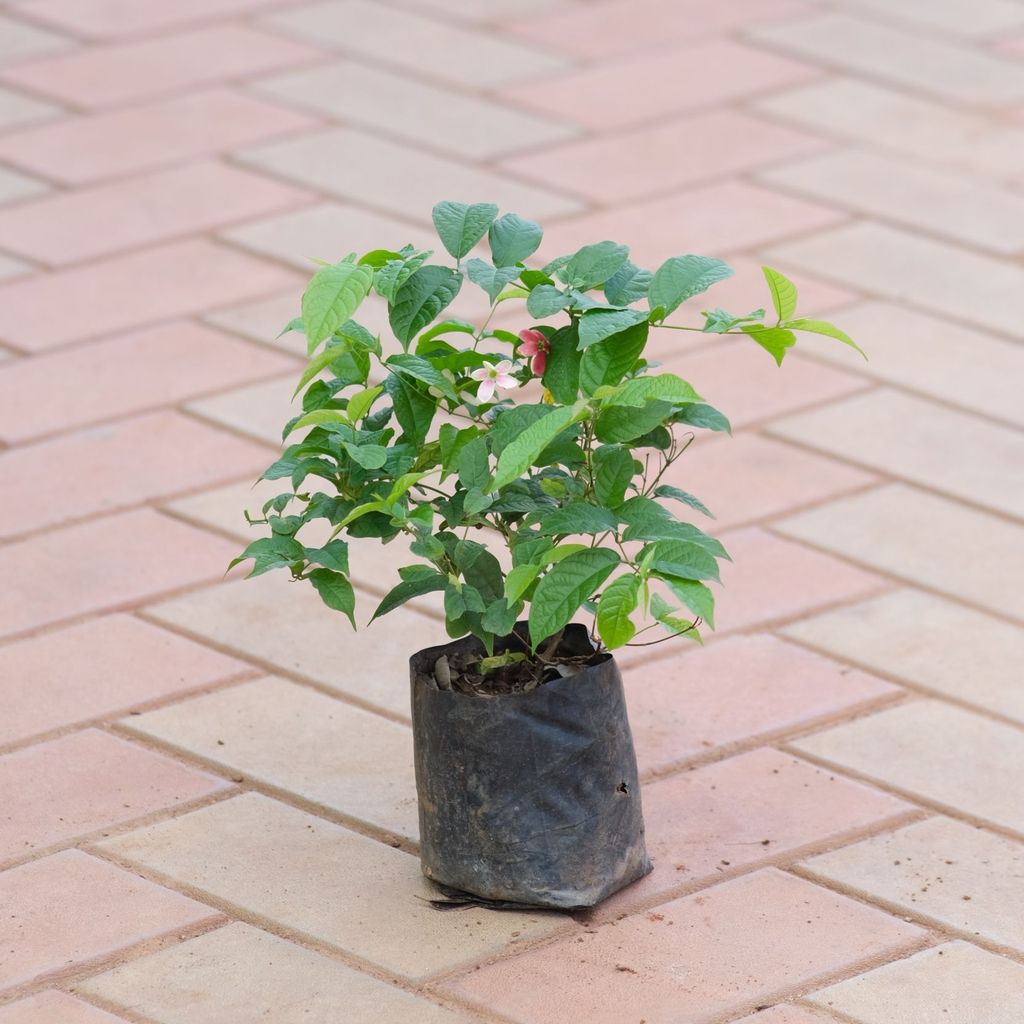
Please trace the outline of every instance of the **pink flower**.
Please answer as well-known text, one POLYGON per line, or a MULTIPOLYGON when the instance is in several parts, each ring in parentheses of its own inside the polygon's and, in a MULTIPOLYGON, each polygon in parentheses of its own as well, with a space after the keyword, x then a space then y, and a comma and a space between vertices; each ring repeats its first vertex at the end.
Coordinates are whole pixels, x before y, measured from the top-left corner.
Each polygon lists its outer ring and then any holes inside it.
POLYGON ((542 376, 545 370, 547 355, 550 351, 550 344, 546 336, 541 331, 533 329, 524 329, 519 334, 520 343, 519 348, 520 355, 531 356, 531 371, 537 376, 542 376))
POLYGON ((503 360, 495 364, 486 366, 471 372, 470 376, 474 379, 481 382, 476 396, 480 402, 488 402, 493 398, 497 388, 513 388, 519 386, 519 382, 512 375, 515 368, 511 360, 503 360))

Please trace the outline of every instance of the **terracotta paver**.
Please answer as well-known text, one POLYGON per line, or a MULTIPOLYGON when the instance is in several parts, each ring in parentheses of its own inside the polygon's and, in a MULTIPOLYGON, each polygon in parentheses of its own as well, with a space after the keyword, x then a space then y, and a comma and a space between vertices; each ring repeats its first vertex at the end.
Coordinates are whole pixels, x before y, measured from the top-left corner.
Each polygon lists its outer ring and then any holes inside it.
POLYGON ((387 984, 325 956, 243 923, 235 923, 86 980, 76 990, 144 1013, 164 1024, 218 1024, 230 1020, 271 1020, 278 1024, 328 1024, 337 1019, 340 1006, 352 1019, 385 1019, 391 1024, 466 1024, 468 1018, 387 984))
POLYGON ((1017 910, 1017 895, 1024 872, 1024 851, 1020 843, 949 818, 937 817, 807 860, 803 866, 813 876, 829 880, 910 913, 983 940, 1020 951, 1024 950, 1024 925, 1017 910))
POLYGON ((0 992, 80 963, 92 961, 142 942, 217 918, 216 910, 77 850, 68 850, 0 873, 0 894, 6 911, 0 920, 0 946, 6 954, 0 964, 0 992))
POLYGON ((57 1019, 64 1024, 117 1024, 124 1020, 64 992, 56 990, 48 990, 0 1008, 0 1024, 50 1024, 57 1019))
POLYGON ((3 73, 4 80, 40 94, 93 109, 138 102, 169 94, 300 65, 322 56, 320 51, 245 26, 227 24, 188 30, 174 35, 88 48, 22 64, 3 73))
POLYGON ((207 796, 229 787, 225 782, 97 730, 85 730, 0 756, 0 788, 6 795, 2 813, 3 835, 0 844, 0 863, 15 861, 46 847, 166 808, 207 796))
MULTIPOLYGON (((504 7, 473 0, 10 0, 0 10, 0 573, 0 927, 0 1024, 249 1024, 338 1024, 337 1015, 407 1024, 603 1024, 1018 1024, 1024 942, 1018 918, 1024 822, 1013 781, 1024 769, 1024 598, 1021 297, 1024 289, 1024 4, 1013 0, 528 0, 504 7), (433 910, 413 850, 418 827, 410 762, 408 655, 445 639, 442 600, 425 594, 367 630, 364 625, 410 555, 405 544, 351 546, 359 631, 281 572, 244 582, 226 563, 260 533, 244 522, 288 482, 253 480, 274 457, 307 349, 302 332, 277 335, 296 315, 313 260, 408 244, 438 250, 429 210, 436 200, 493 201, 545 225, 536 265, 604 237, 627 243, 642 267, 688 252, 725 257, 736 273, 683 304, 674 322, 699 328, 706 310, 773 310, 763 262, 793 277, 800 315, 835 320, 871 357, 807 333, 781 369, 749 339, 652 329, 646 357, 687 379, 734 423, 735 435, 701 433, 664 480, 702 498, 719 518, 676 507, 730 550, 706 647, 678 641, 619 653, 641 769, 654 873, 589 915, 433 910)), ((479 324, 489 311, 483 290, 467 284, 447 312, 479 324)), ((395 352, 383 299, 369 297, 357 318, 395 352)), ((490 324, 516 333, 530 323, 518 303, 502 303, 490 324)), ((331 527, 320 519, 302 537, 322 543, 331 527)))
POLYGON ((112 714, 208 686, 236 676, 250 669, 245 663, 128 615, 114 614, 2 646, 0 650, 0 698, 5 710, 0 725, 0 745, 15 742, 81 721, 112 714))
POLYGON ((831 717, 894 697, 901 691, 880 679, 766 635, 734 638, 686 652, 665 653, 668 644, 653 650, 663 652, 653 661, 632 650, 622 657, 630 715, 641 771, 664 771, 682 762, 708 756, 743 743, 767 739, 802 727, 816 719, 831 717))
POLYGON ((656 915, 634 916, 607 928, 481 969, 443 987, 479 1005, 494 1008, 519 1024, 555 1024, 564 1020, 565 1004, 594 1024, 621 1020, 623 1000, 650 1024, 700 1024, 720 1018, 730 1010, 742 1012, 787 987, 812 984, 814 980, 879 955, 893 954, 924 937, 921 930, 875 910, 768 868, 663 905, 656 915))
POLYGON ((123 725, 183 752, 322 805, 341 814, 415 840, 419 834, 412 762, 412 734, 408 728, 294 683, 268 677, 124 720, 123 725), (350 737, 343 745, 337 742, 339 734, 350 737))
POLYGON ((992 1024, 1014 1024, 1024 1010, 1024 966, 979 949, 965 942, 955 942, 921 952, 912 957, 879 968, 813 994, 808 999, 824 1008, 833 1008, 864 1024, 887 1024, 895 1018, 924 1019, 977 1020, 992 1024))
POLYGON ((257 794, 248 794, 100 844, 104 850, 202 890, 219 899, 376 964, 397 975, 415 978, 515 948, 516 943, 551 935, 568 926, 564 915, 512 912, 503 914, 439 913, 422 897, 432 897, 415 857, 257 794))

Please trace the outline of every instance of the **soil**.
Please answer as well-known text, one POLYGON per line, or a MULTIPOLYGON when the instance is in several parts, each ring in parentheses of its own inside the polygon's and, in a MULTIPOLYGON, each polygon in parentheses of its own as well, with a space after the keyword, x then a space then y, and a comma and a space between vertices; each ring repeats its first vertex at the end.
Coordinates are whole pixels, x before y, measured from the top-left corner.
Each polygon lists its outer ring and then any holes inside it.
POLYGON ((453 650, 439 658, 435 664, 433 676, 426 681, 440 689, 451 689, 471 696, 488 697, 528 692, 553 680, 570 676, 609 657, 608 653, 588 645, 588 650, 566 637, 560 637, 554 651, 544 645, 534 655, 530 655, 529 646, 517 634, 496 642, 495 655, 507 651, 524 653, 527 658, 497 668, 485 674, 479 671, 480 660, 485 655, 481 646, 478 650, 453 650))

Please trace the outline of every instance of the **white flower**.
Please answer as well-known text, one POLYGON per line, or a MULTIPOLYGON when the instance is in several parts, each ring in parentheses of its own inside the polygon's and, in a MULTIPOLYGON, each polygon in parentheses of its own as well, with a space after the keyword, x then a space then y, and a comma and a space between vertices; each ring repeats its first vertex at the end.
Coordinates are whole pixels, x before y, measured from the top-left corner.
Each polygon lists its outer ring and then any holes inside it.
POLYGON ((486 366, 471 372, 470 376, 474 379, 481 382, 477 394, 477 398, 481 403, 490 401, 493 397, 497 388, 509 389, 519 386, 519 382, 511 374, 517 369, 510 360, 503 360, 495 364, 486 366))

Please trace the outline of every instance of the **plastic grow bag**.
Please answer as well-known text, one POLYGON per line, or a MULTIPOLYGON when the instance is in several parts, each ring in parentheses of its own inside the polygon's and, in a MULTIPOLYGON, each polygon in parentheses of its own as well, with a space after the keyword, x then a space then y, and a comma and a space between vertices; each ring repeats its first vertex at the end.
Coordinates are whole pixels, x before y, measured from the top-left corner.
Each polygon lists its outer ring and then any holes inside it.
MULTIPOLYGON (((412 708, 423 874, 443 886, 488 900, 562 909, 592 906, 652 870, 646 848, 636 761, 619 671, 611 654, 569 677, 556 679, 528 692, 479 697, 436 687, 432 669, 439 656, 467 650, 483 652, 477 639, 470 637, 419 652, 411 658, 412 708)), ((593 650, 583 625, 569 625, 561 649, 586 654, 593 650)), ((525 622, 516 631, 525 636, 525 622)))

